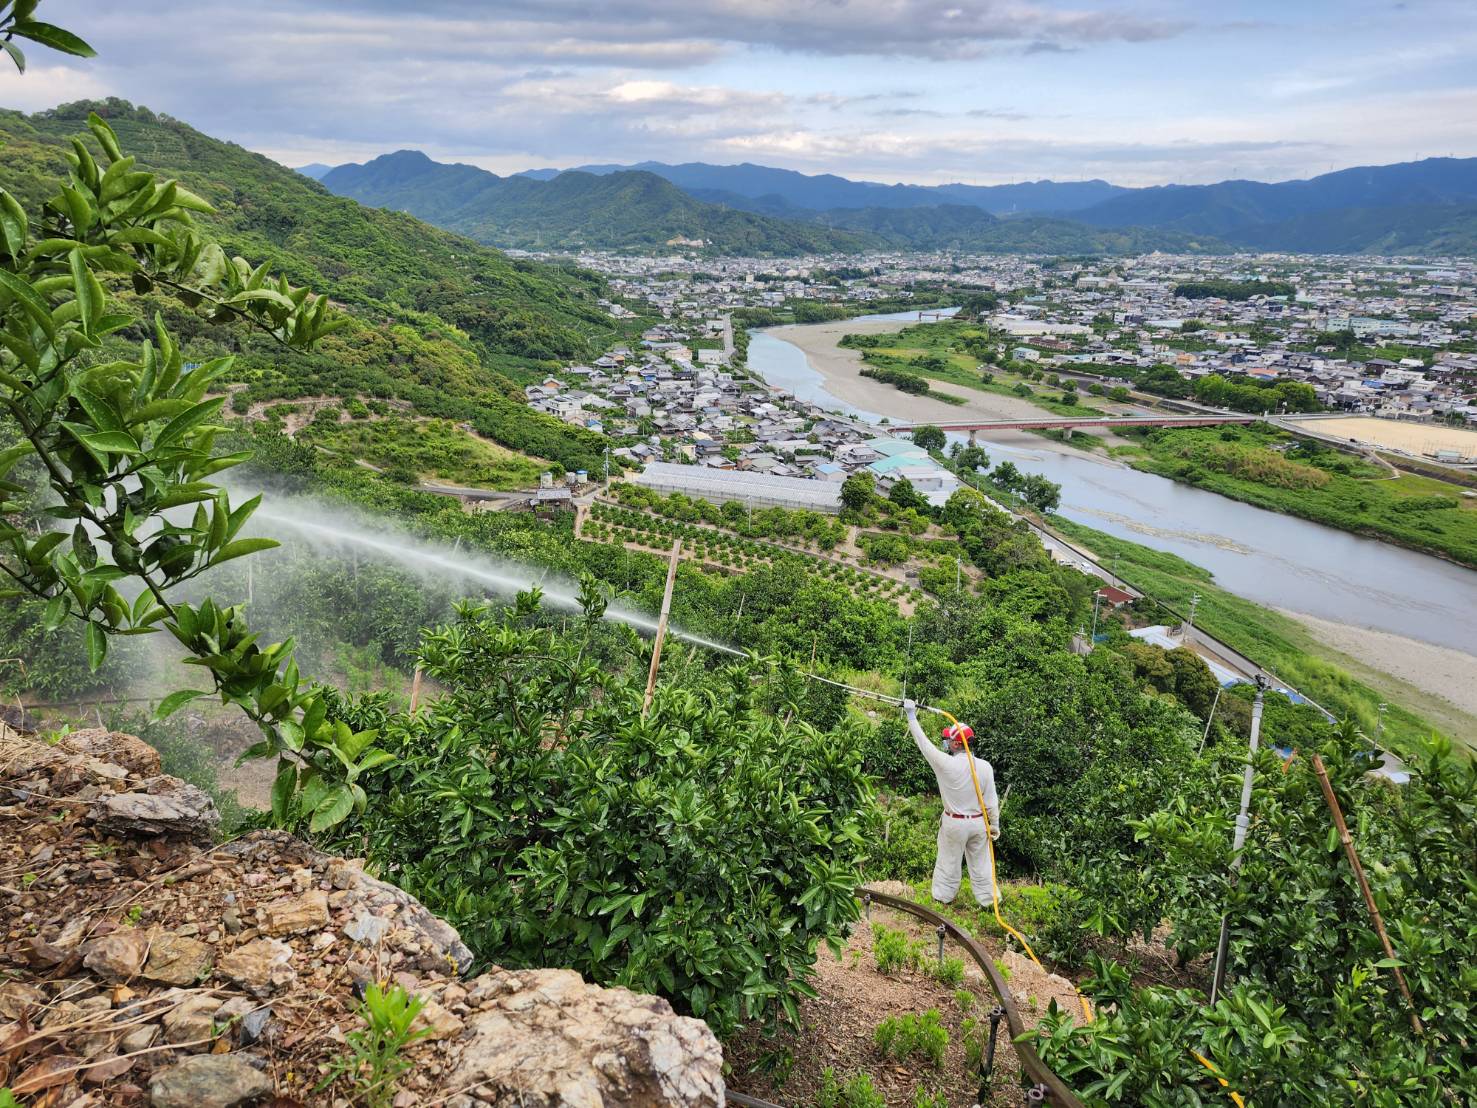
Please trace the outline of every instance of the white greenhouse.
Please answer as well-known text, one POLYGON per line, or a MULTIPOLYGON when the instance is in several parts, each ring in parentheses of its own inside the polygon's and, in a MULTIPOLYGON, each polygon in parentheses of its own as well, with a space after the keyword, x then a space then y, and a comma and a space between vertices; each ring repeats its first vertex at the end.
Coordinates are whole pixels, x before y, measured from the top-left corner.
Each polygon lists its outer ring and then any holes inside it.
POLYGON ((651 461, 634 479, 635 483, 665 494, 679 493, 719 504, 734 500, 756 507, 777 507, 839 513, 841 486, 836 482, 766 475, 748 472, 651 461))

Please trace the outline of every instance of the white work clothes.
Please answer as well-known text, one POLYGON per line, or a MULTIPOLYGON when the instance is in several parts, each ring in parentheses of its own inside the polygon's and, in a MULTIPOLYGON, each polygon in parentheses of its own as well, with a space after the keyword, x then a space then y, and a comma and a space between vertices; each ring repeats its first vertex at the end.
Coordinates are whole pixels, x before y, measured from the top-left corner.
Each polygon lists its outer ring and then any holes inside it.
POLYGON ((908 718, 908 726, 916 744, 933 769, 944 806, 938 838, 938 849, 931 894, 942 903, 952 902, 960 887, 962 863, 967 860, 974 895, 980 905, 988 907, 993 903, 993 874, 985 815, 998 835, 1000 816, 992 766, 988 762, 961 751, 952 755, 939 748, 926 736, 915 718, 908 718), (979 786, 979 796, 975 791, 969 763, 972 757, 979 786), (985 811, 980 813, 980 795, 984 799, 985 811))

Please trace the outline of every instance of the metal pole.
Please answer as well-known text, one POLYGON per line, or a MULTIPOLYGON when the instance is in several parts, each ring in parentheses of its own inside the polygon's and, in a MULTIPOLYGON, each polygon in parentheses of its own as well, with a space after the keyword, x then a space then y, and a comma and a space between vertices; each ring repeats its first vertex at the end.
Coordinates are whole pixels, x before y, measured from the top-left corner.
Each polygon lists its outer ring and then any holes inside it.
POLYGON ((909 675, 911 655, 911 646, 913 635, 913 626, 910 621, 908 628, 908 632, 907 645, 905 657, 905 665, 902 683, 902 698, 907 699, 907 684, 909 675))
POLYGON ((1208 736, 1214 716, 1223 687, 1218 686, 1209 715, 1208 715, 1205 728, 1200 747, 1196 754, 1202 753, 1205 745, 1208 740, 1208 736))
POLYGON ((1096 628, 1098 620, 1099 608, 1101 598, 1099 593, 1095 593, 1094 602, 1093 614, 1092 633, 1089 642, 1095 643, 1096 628))
POLYGON ((645 691, 641 715, 645 718, 653 698, 663 644, 666 634, 677 566, 680 558, 681 540, 676 538, 672 544, 668 570, 655 638, 647 685, 645 691))
MULTIPOLYGON (((1235 826, 1231 872, 1233 886, 1241 866, 1243 849, 1247 835, 1255 769, 1254 759, 1258 749, 1266 683, 1265 678, 1257 675, 1257 688, 1252 711, 1248 761, 1244 772, 1240 808, 1235 826)), ((1224 981, 1229 938, 1229 910, 1223 912, 1215 957, 1210 999, 1212 1006, 1216 1003, 1224 981)))

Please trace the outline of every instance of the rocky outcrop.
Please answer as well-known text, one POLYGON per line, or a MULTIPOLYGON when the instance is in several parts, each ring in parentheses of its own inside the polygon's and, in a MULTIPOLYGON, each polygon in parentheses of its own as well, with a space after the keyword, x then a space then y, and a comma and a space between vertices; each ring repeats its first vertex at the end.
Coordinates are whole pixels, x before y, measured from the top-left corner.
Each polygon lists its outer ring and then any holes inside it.
POLYGON ((417 1022, 429 1032, 408 1051, 414 1064, 394 1104, 573 1106, 719 1106, 724 1101, 721 1048, 703 1022, 677 1016, 663 999, 588 984, 570 970, 493 970, 467 981, 473 956, 455 930, 403 891, 366 873, 361 863, 325 854, 286 833, 261 831, 212 848, 218 817, 209 796, 161 772, 156 752, 132 737, 98 729, 44 743, 0 725, 0 871, 8 875, 0 884, 0 1085, 53 1106, 113 1104, 222 1108, 252 1105, 348 1105, 346 1083, 315 1092, 360 1026, 359 995, 369 981, 398 983, 427 1002, 417 1022))

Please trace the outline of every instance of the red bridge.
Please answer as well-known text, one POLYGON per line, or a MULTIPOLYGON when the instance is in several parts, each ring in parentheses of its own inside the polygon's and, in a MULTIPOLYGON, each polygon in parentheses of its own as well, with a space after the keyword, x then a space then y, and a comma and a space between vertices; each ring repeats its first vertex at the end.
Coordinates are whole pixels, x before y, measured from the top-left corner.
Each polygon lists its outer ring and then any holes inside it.
POLYGON ((1183 427, 1231 424, 1250 424, 1261 420, 1260 416, 1229 413, 1225 415, 1205 416, 1175 415, 1153 416, 1114 416, 1079 418, 1068 417, 1034 418, 1011 420, 989 420, 931 423, 925 421, 913 422, 894 422, 887 426, 894 431, 910 431, 921 426, 933 426, 947 432, 971 432, 995 430, 1062 429, 1158 427, 1183 427))

